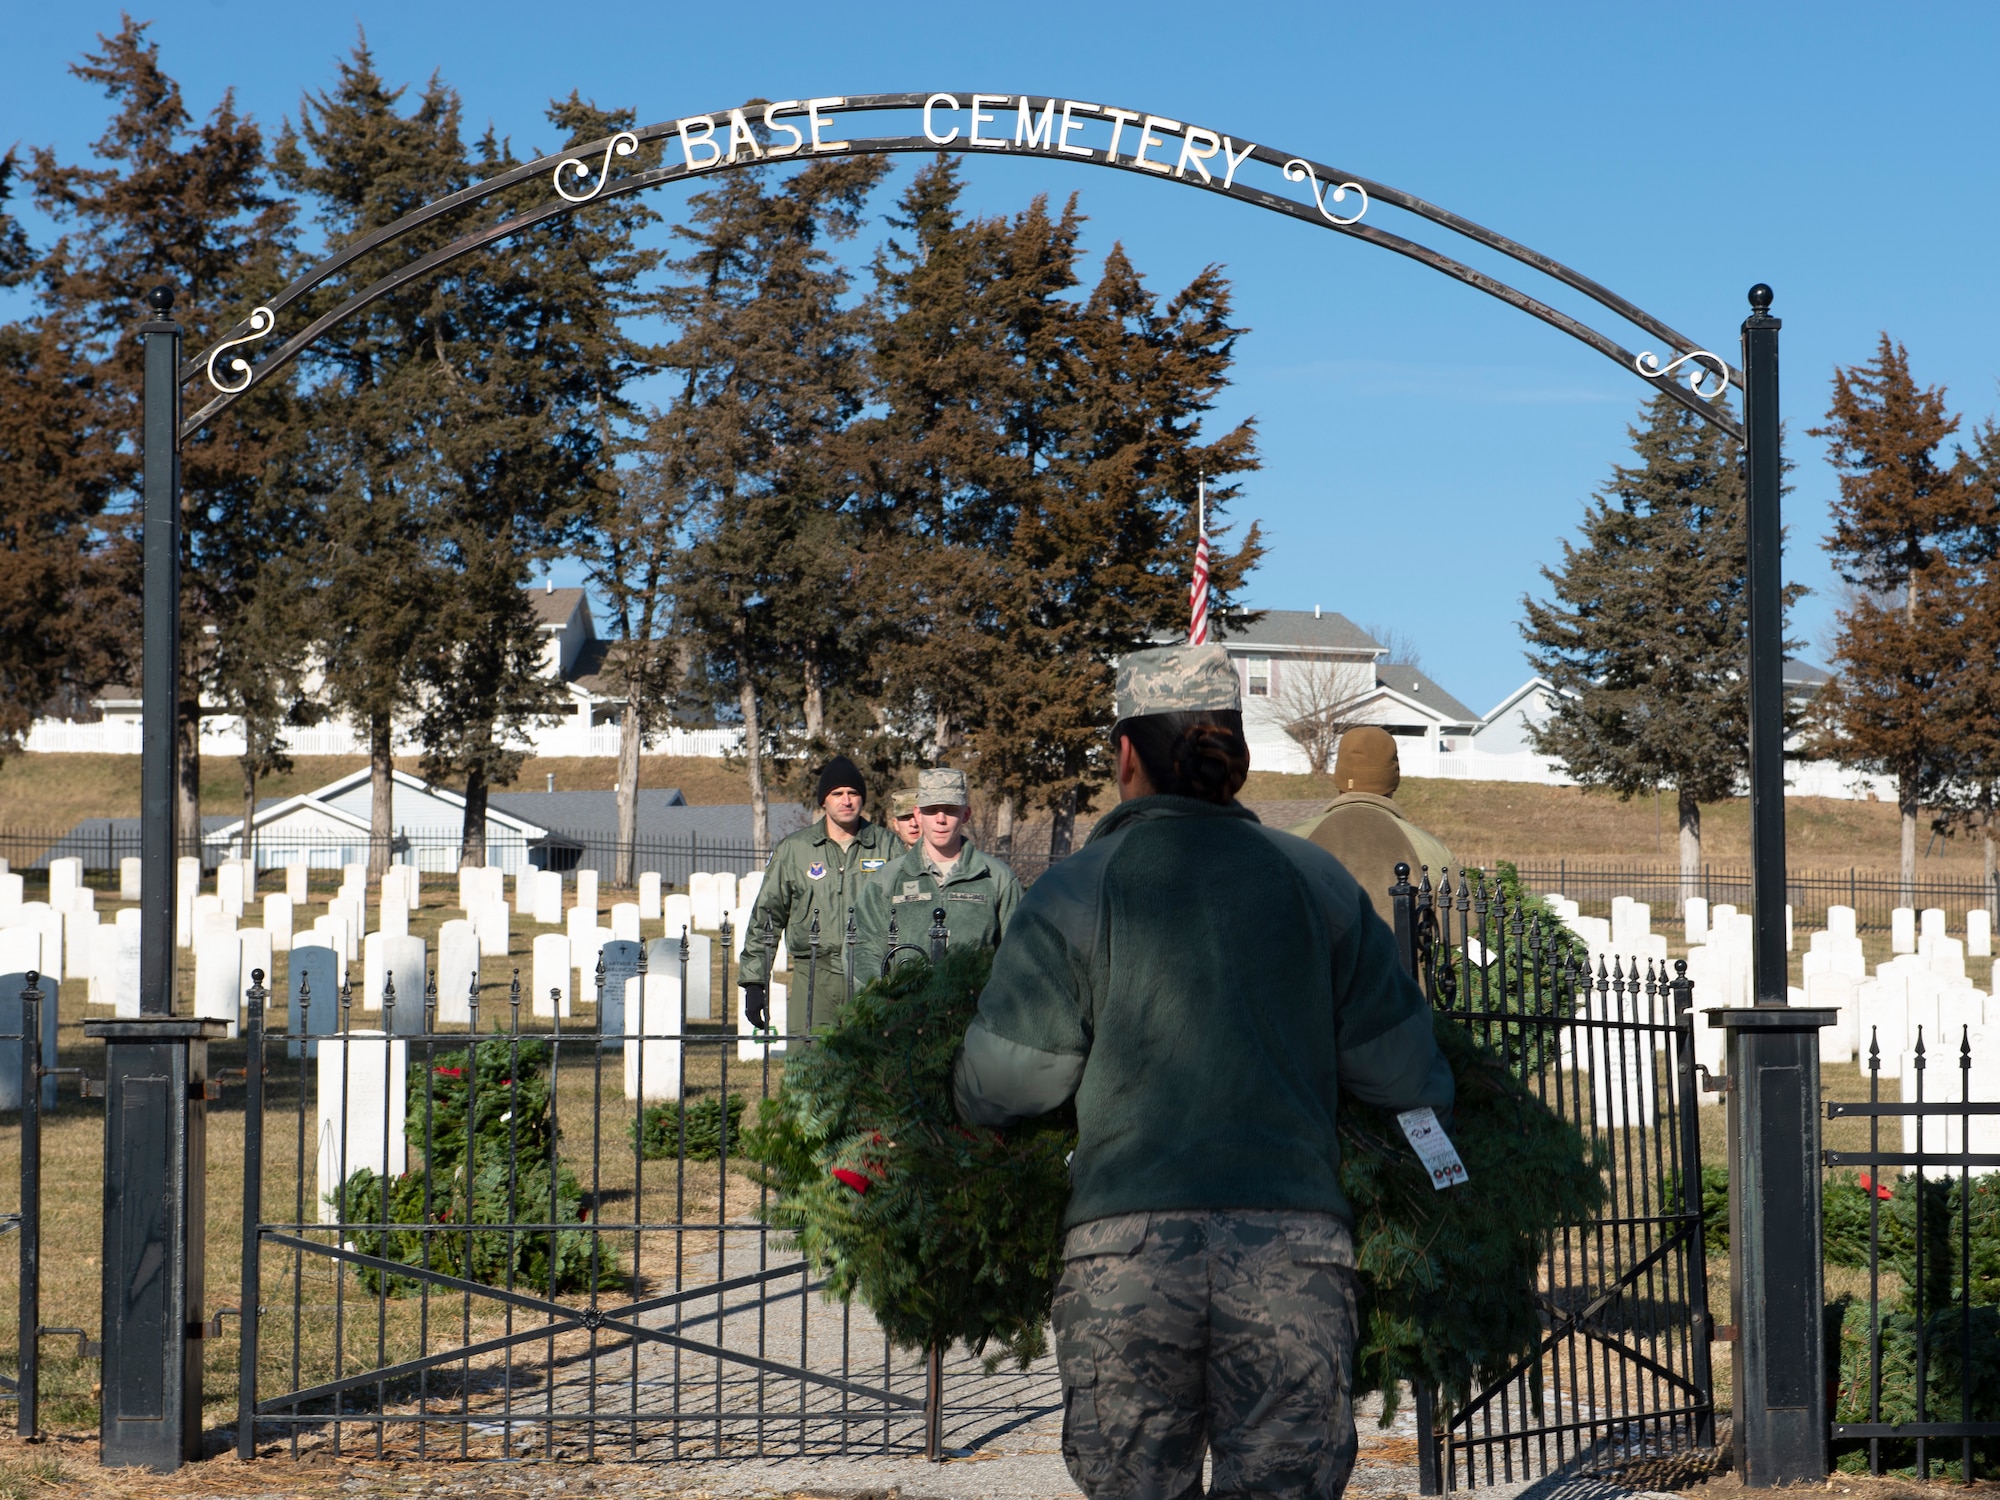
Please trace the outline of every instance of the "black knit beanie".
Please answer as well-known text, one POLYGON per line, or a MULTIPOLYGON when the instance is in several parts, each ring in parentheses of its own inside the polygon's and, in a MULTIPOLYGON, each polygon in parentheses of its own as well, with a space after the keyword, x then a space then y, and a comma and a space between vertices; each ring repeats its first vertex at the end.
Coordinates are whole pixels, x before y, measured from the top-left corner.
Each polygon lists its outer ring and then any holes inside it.
POLYGON ((851 759, 841 754, 824 766, 819 775, 814 798, 814 806, 819 807, 833 790, 849 787, 860 793, 865 802, 866 786, 862 773, 851 759))

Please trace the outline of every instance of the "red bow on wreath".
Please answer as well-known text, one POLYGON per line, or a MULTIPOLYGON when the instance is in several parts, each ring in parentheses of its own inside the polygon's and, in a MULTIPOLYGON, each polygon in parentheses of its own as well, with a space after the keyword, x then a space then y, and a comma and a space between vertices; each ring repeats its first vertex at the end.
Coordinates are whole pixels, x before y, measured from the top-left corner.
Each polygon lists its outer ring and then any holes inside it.
POLYGON ((834 1178, 858 1194, 866 1194, 871 1182, 864 1174, 847 1168, 836 1168, 831 1172, 834 1178))

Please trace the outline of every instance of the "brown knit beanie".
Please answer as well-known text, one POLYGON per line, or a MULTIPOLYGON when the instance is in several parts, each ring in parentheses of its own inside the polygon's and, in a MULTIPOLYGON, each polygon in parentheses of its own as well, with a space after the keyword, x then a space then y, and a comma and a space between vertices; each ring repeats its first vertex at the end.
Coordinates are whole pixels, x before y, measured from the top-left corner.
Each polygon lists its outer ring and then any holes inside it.
POLYGON ((1334 773, 1338 792, 1360 792, 1393 798, 1400 782, 1399 756, 1394 736, 1378 726, 1362 726, 1346 731, 1339 742, 1334 773))

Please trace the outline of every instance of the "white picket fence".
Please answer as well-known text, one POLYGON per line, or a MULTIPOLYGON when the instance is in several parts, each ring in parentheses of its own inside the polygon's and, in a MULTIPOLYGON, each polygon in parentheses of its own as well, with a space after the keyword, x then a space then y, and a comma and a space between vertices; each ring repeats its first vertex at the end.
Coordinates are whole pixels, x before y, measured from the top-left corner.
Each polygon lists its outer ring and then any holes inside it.
MULTIPOLYGON (((143 751, 143 730, 137 722, 123 718, 92 723, 45 720, 36 723, 25 738, 24 749, 32 753, 84 753, 138 755, 143 751)), ((569 720, 556 726, 541 728, 524 737, 519 747, 539 756, 609 758, 618 755, 620 731, 616 725, 584 726, 569 720)), ((690 730, 672 728, 647 735, 644 747, 648 754, 719 759, 741 748, 740 730, 690 730)), ((343 723, 289 731, 285 736, 288 751, 295 755, 330 756, 367 754, 367 741, 343 723)), ((235 720, 219 718, 207 725, 199 743, 202 754, 230 757, 243 753, 243 736, 235 720)), ((398 740, 399 753, 414 748, 398 740)))

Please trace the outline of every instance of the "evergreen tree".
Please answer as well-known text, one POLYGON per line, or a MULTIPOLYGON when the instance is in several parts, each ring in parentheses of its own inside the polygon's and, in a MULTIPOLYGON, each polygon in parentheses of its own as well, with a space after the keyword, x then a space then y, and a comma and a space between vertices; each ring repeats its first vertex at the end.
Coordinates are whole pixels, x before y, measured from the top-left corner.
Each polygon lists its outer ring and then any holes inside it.
MULTIPOLYGON (((398 717, 416 708, 420 683, 411 665, 422 659, 436 604, 453 586, 431 551, 432 506, 440 483, 436 444, 450 440, 460 356, 486 333, 463 315, 470 270, 460 266, 383 298, 321 339, 307 357, 311 442, 299 465, 320 521, 313 533, 314 628, 327 702, 366 735, 371 773, 370 872, 385 870, 391 856, 394 734, 398 717)), ((403 94, 380 78, 364 38, 340 67, 334 88, 305 97, 296 129, 288 123, 274 153, 281 182, 313 200, 329 249, 338 249, 469 183, 474 175, 459 135, 460 107, 456 94, 434 77, 406 115, 397 108, 403 94)), ((310 301, 315 314, 391 270, 446 243, 467 226, 449 216, 368 255, 310 301)))
MULTIPOLYGON (((943 157, 917 174, 891 223, 911 238, 892 242, 875 267, 884 320, 875 345, 877 417, 866 427, 865 493, 886 681, 909 738, 935 754, 962 738, 979 781, 1000 798, 999 847, 1009 847, 1015 810, 1038 804, 1055 816, 1055 853, 1065 852, 1077 807, 1105 774, 1101 753, 1113 662, 1125 652, 1184 626, 1196 479, 1256 466, 1249 423, 1203 446, 1199 420, 1225 381, 1234 339, 1226 282, 1211 268, 1162 310, 1119 249, 1111 253, 1098 289, 1081 307, 1073 300, 1082 218, 1073 199, 1055 216, 1042 198, 1014 218, 962 218, 957 162, 943 157)), ((1242 548, 1214 557, 1216 584, 1225 600, 1261 551, 1254 530, 1242 548)), ((1221 482, 1213 493, 1224 504, 1235 490, 1221 482)))
POLYGON ((1947 690, 1955 669, 1961 586, 1955 570, 1971 534, 1978 500, 1961 466, 1940 456, 1941 445, 1958 428, 1958 418, 1947 412, 1942 387, 1920 388, 1911 375, 1906 350, 1883 333, 1873 362, 1835 371, 1833 400, 1825 425, 1810 432, 1827 439, 1829 458, 1840 475, 1833 531, 1825 543, 1842 578, 1859 590, 1851 606, 1839 611, 1835 679, 1819 698, 1822 748, 1844 764, 1894 776, 1901 819, 1901 872, 1906 902, 1914 883, 1918 809, 1941 791, 1961 726, 1949 716, 1947 690))
MULTIPOLYGON (((116 111, 92 150, 100 166, 65 165, 47 150, 36 150, 32 175, 37 201, 67 232, 39 266, 44 324, 63 346, 56 363, 89 378, 69 389, 90 399, 77 431, 83 450, 124 439, 139 428, 144 353, 129 330, 151 314, 142 299, 154 285, 172 285, 190 353, 224 334, 261 298, 287 281, 296 264, 291 205, 271 193, 263 134, 227 94, 198 128, 141 23, 129 18, 72 72, 110 97, 116 111)), ((301 522, 290 490, 269 480, 293 436, 292 401, 283 389, 267 389, 243 400, 183 449, 182 655, 178 706, 178 835, 184 847, 199 839, 199 740, 203 692, 213 687, 214 649, 253 597, 261 571, 293 545, 301 522)), ((119 454, 93 483, 111 485, 105 514, 136 519, 136 469, 130 454, 119 454)), ((137 565, 130 534, 117 538, 127 588, 136 594, 137 565)), ((108 617, 136 628, 136 615, 127 608, 108 617)), ((136 638, 125 651, 136 661, 136 638)))
MULTIPOLYGON (((569 319, 578 343, 578 368, 590 371, 595 397, 597 455, 591 485, 564 531, 579 544, 591 581, 607 603, 613 640, 599 675, 622 696, 617 776, 617 847, 612 878, 619 886, 635 883, 638 798, 643 740, 658 711, 655 701, 672 680, 669 569, 677 549, 686 490, 665 482, 655 465, 619 462, 643 444, 643 428, 624 389, 655 367, 656 351, 629 336, 622 315, 644 303, 639 284, 657 268, 662 255, 637 243, 639 235, 660 217, 637 196, 594 205, 558 221, 574 288, 569 319)), ((552 105, 548 115, 572 147, 604 138, 635 123, 631 110, 602 110, 575 94, 552 105)), ((660 147, 643 148, 632 170, 646 170, 658 163, 660 147)))
MULTIPOLYGON (((1629 429, 1637 465, 1617 466, 1586 512, 1580 546, 1564 541, 1561 566, 1541 569, 1555 596, 1547 603, 1523 597, 1529 661, 1556 691, 1554 713, 1534 734, 1537 750, 1560 759, 1579 783, 1613 789, 1624 800, 1668 786, 1677 792, 1683 889, 1692 895, 1701 857, 1701 805, 1733 795, 1746 772, 1748 756, 1748 621, 1745 495, 1740 444, 1676 403, 1656 395, 1643 409, 1643 425, 1629 429)), ((1804 592, 1794 584, 1784 593, 1787 606, 1804 592)), ((1787 708, 1788 733, 1798 715, 1787 708)))
POLYGON ((649 445, 692 502, 688 546, 678 561, 673 587, 675 618, 708 692, 733 693, 743 725, 756 845, 769 848, 767 763, 783 743, 778 727, 795 706, 809 742, 821 731, 829 646, 839 638, 855 538, 841 440, 866 395, 861 355, 865 316, 845 303, 848 279, 824 246, 855 233, 866 196, 885 170, 878 158, 816 162, 767 188, 765 170, 740 170, 691 200, 691 225, 676 228, 691 250, 671 266, 678 279, 657 304, 677 333, 661 362, 679 376, 679 399, 653 422, 649 445))
MULTIPOLYGON (((96 364, 79 330, 46 306, 28 318, 0 324, 0 751, 16 747, 37 716, 53 708, 76 713, 90 692, 125 667, 134 625, 121 584, 129 550, 121 554, 107 507, 131 479, 131 458, 119 452, 118 435, 104 420, 105 405, 96 387, 96 364)), ((0 156, 0 287, 27 283, 39 259, 21 226, 4 208, 17 190, 18 155, 0 156)))

